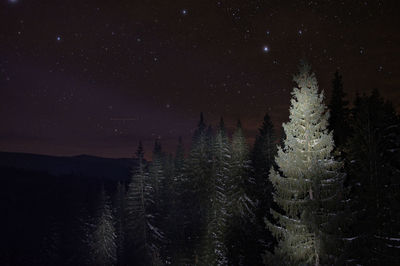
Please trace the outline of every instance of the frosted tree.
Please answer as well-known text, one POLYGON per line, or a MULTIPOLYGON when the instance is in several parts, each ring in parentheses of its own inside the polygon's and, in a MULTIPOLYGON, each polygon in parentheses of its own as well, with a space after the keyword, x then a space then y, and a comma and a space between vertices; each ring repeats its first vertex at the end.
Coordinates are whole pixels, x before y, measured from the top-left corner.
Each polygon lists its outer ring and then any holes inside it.
POLYGON ((279 147, 276 162, 278 169, 271 168, 269 177, 274 187, 273 197, 279 208, 270 210, 274 221, 266 220, 267 226, 278 241, 278 245, 275 249, 274 254, 267 252, 265 259, 265 263, 291 265, 308 264, 319 265, 323 263, 332 263, 335 257, 331 252, 336 249, 332 248, 335 242, 341 240, 338 236, 339 210, 342 194, 342 184, 344 176, 340 171, 341 163, 335 161, 331 154, 334 147, 332 135, 327 129, 329 114, 323 102, 323 93, 319 93, 315 74, 310 72, 310 66, 302 63, 299 73, 293 77, 298 87, 293 89, 290 112, 290 121, 282 125, 286 135, 283 148, 279 147))
POLYGON ((212 173, 211 168, 209 135, 205 124, 203 114, 201 113, 197 128, 193 135, 192 146, 188 156, 184 163, 181 178, 182 189, 180 198, 182 203, 182 210, 185 219, 184 224, 185 246, 182 250, 184 252, 185 264, 195 264, 199 257, 201 246, 201 239, 204 234, 206 226, 207 208, 209 200, 208 193, 208 184, 212 173))
POLYGON ((204 206, 208 208, 205 242, 204 247, 205 251, 202 257, 202 262, 206 265, 227 265, 228 261, 227 256, 226 239, 226 235, 228 212, 228 200, 227 193, 230 171, 230 161, 231 157, 230 144, 225 129, 223 119, 221 118, 220 124, 213 142, 212 159, 213 163, 212 168, 212 175, 207 185, 208 189, 208 204, 204 206))
POLYGON ((232 137, 231 150, 231 155, 229 171, 229 179, 227 183, 228 213, 228 219, 227 224, 228 230, 226 238, 226 243, 228 251, 229 265, 255 265, 254 261, 250 257, 253 253, 253 246, 249 246, 249 242, 254 236, 249 233, 254 226, 254 209, 255 205, 248 195, 250 185, 254 182, 251 177, 251 171, 249 149, 247 142, 244 136, 240 120, 239 120, 232 137))
POLYGON ((166 211, 164 218, 163 231, 165 235, 166 248, 164 248, 163 255, 166 264, 179 265, 185 265, 190 262, 186 260, 184 250, 187 248, 184 243, 185 237, 184 233, 186 217, 184 210, 184 205, 181 199, 183 190, 183 176, 182 171, 184 164, 184 150, 182 140, 179 136, 179 139, 175 157, 170 156, 166 164, 166 181, 163 195, 163 201, 168 204, 164 207, 166 211))
POLYGON ((241 122, 238 121, 237 127, 232 137, 231 153, 230 168, 230 177, 227 182, 228 188, 227 196, 230 207, 229 212, 231 216, 244 217, 253 215, 253 202, 248 196, 246 191, 251 181, 249 170, 250 168, 249 149, 243 133, 241 122))
POLYGON ((115 201, 114 199, 115 205, 115 221, 116 233, 117 239, 116 237, 117 253, 117 259, 118 265, 124 265, 125 243, 125 195, 126 191, 125 184, 120 182, 118 182, 117 189, 115 195, 115 201))
POLYGON ((113 218, 109 201, 106 197, 105 191, 103 186, 100 198, 99 205, 97 221, 95 225, 95 229, 91 240, 90 245, 92 253, 92 261, 94 265, 102 265, 107 266, 116 264, 117 252, 116 239, 116 235, 113 218))
POLYGON ((138 149, 137 156, 139 163, 138 167, 134 172, 130 183, 128 189, 125 202, 126 210, 126 223, 127 235, 126 237, 128 249, 126 252, 131 255, 129 257, 130 263, 139 263, 139 265, 154 265, 159 258, 159 243, 163 237, 163 235, 155 225, 155 217, 152 212, 155 208, 155 206, 153 182, 149 182, 149 175, 144 171, 143 150, 141 144, 140 144, 138 149))

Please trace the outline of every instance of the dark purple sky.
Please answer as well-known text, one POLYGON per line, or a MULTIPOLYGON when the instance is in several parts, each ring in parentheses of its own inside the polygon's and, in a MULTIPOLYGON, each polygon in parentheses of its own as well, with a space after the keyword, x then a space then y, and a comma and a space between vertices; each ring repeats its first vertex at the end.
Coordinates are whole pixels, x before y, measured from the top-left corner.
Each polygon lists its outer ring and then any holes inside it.
POLYGON ((367 92, 377 87, 385 97, 393 101, 398 111, 400 104, 400 59, 399 8, 395 1, 263 1, 259 0, 211 1, 66 1, 0 0, 0 150, 62 155, 89 154, 110 157, 128 157, 132 155, 139 140, 143 140, 148 156, 155 138, 160 138, 165 149, 173 151, 180 135, 188 145, 201 110, 205 114, 206 122, 215 124, 222 114, 230 128, 234 125, 237 118, 241 119, 250 140, 254 137, 264 115, 268 111, 279 131, 282 122, 287 120, 290 95, 293 85, 292 78, 300 58, 307 58, 316 73, 320 86, 330 96, 332 75, 338 68, 343 76, 345 90, 352 98, 356 92, 367 92))

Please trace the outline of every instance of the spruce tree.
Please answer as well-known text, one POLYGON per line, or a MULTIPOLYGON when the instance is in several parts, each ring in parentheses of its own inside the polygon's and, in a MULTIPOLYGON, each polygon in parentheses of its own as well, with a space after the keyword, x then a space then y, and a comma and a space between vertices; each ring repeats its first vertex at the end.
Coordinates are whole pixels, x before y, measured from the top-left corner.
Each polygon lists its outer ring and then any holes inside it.
POLYGON ((336 70, 332 83, 333 87, 331 99, 328 107, 330 111, 329 124, 329 128, 333 133, 333 137, 336 148, 337 147, 344 145, 348 136, 349 136, 350 130, 348 122, 349 116, 348 103, 345 99, 346 95, 343 88, 342 76, 336 70))
POLYGON ((279 208, 270 210, 275 219, 271 220, 266 219, 267 226, 278 241, 278 245, 275 249, 274 254, 267 252, 265 259, 266 263, 291 265, 308 264, 317 265, 336 262, 333 252, 337 249, 330 249, 339 238, 336 233, 339 216, 339 206, 342 195, 341 190, 344 175, 339 172, 342 164, 335 161, 332 156, 333 144, 332 134, 327 129, 329 114, 323 102, 323 93, 319 93, 315 74, 310 72, 310 67, 304 63, 300 68, 300 73, 294 76, 294 80, 299 87, 293 89, 290 112, 290 121, 282 125, 286 135, 283 149, 279 146, 276 161, 278 169, 271 168, 269 177, 274 187, 273 197, 279 208))
POLYGON ((186 247, 183 251, 185 254, 185 263, 190 264, 196 264, 198 262, 202 247, 202 243, 201 239, 206 229, 207 206, 209 201, 208 192, 208 185, 210 181, 211 174, 210 141, 210 136, 204 122, 203 114, 201 113, 198 125, 193 136, 192 145, 188 157, 185 161, 182 178, 182 188, 181 201, 183 205, 183 210, 185 219, 184 226, 185 241, 186 247))
POLYGON ((116 235, 117 255, 117 265, 124 265, 125 256, 125 197, 126 189, 124 183, 118 182, 116 191, 115 196, 115 214, 116 220, 115 224, 116 228, 116 235))
POLYGON ((266 113, 256 138, 251 155, 252 175, 249 195, 254 203, 255 205, 255 219, 249 233, 251 236, 246 246, 247 248, 247 252, 250 256, 252 265, 258 265, 262 263, 262 258, 261 254, 270 246, 272 246, 273 238, 269 230, 265 226, 264 218, 269 215, 269 211, 273 203, 272 194, 272 184, 268 178, 269 171, 272 165, 274 165, 274 158, 276 154, 276 142, 277 140, 274 128, 270 117, 268 113, 266 113))
POLYGON ((212 151, 212 174, 211 178, 207 184, 208 196, 208 201, 206 207, 208 211, 206 224, 207 223, 204 241, 204 252, 202 256, 202 263, 205 265, 227 265, 228 261, 227 254, 226 239, 228 212, 228 197, 227 197, 230 168, 231 153, 229 141, 222 117, 213 142, 212 151))
POLYGON ((167 177, 170 184, 168 192, 169 200, 169 209, 166 228, 169 228, 164 230, 167 235, 168 243, 168 250, 167 252, 171 258, 171 265, 184 265, 190 262, 184 259, 186 258, 185 253, 186 246, 185 245, 185 221, 187 220, 186 213, 184 210, 184 204, 182 200, 182 196, 184 189, 183 178, 184 156, 184 151, 182 139, 183 138, 179 137, 175 158, 170 162, 173 166, 173 172, 171 173, 171 177, 167 177))
POLYGON ((155 225, 155 216, 152 211, 156 210, 154 195, 155 195, 154 182, 150 182, 148 174, 145 171, 144 158, 143 160, 144 152, 140 142, 137 153, 138 163, 137 169, 133 173, 131 181, 129 185, 126 197, 126 223, 127 237, 126 235, 128 249, 126 252, 130 255, 127 262, 128 264, 147 265, 153 265, 159 259, 159 244, 163 236, 159 229, 155 225))
POLYGON ((251 181, 249 176, 251 165, 250 167, 249 149, 245 138, 240 120, 237 122, 237 127, 232 137, 231 153, 230 168, 230 178, 228 181, 228 201, 230 205, 229 213, 233 216, 242 217, 253 215, 253 202, 248 196, 248 189, 251 181))
POLYGON ((99 265, 110 266, 116 264, 117 257, 116 234, 114 225, 114 221, 109 201, 106 196, 105 191, 103 186, 102 188, 100 198, 98 203, 98 207, 95 227, 90 244, 91 250, 91 256, 93 265, 99 265))
POLYGON ((175 164, 174 158, 171 153, 167 156, 164 156, 163 163, 163 175, 164 177, 161 184, 161 190, 159 202, 158 206, 160 215, 158 218, 158 227, 163 233, 164 237, 162 243, 160 255, 163 260, 165 264, 171 264, 175 260, 176 242, 177 229, 176 224, 177 214, 176 207, 175 175, 174 162, 175 164))
POLYGON ((226 245, 228 250, 228 265, 255 265, 253 246, 248 243, 253 240, 254 235, 250 234, 251 230, 254 226, 254 204, 248 195, 251 182, 250 180, 251 172, 249 148, 245 138, 240 120, 238 120, 237 127, 232 137, 230 166, 229 179, 227 183, 228 213, 226 245))
POLYGON ((400 226, 399 205, 394 202, 400 202, 399 184, 400 176, 400 120, 393 107, 389 102, 385 102, 379 94, 378 90, 374 90, 370 96, 364 95, 356 98, 352 112, 351 124, 353 133, 349 139, 347 145, 346 155, 348 163, 349 175, 348 182, 351 189, 351 206, 355 219, 352 229, 352 234, 347 239, 353 247, 351 257, 359 264, 400 264, 400 258, 398 251, 400 236, 400 226))

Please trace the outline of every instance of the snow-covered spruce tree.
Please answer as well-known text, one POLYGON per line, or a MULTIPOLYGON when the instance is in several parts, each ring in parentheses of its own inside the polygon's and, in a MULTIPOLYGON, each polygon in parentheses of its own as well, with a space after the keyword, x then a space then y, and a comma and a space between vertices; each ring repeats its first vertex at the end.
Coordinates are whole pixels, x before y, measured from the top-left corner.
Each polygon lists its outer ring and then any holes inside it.
POLYGON ((202 243, 201 239, 206 229, 206 222, 207 208, 209 200, 208 193, 208 184, 210 179, 211 173, 210 146, 209 139, 206 126, 204 122, 203 114, 201 113, 197 128, 194 134, 191 149, 183 167, 181 180, 182 188, 181 196, 182 210, 185 219, 184 223, 185 247, 181 250, 186 254, 183 254, 185 263, 182 264, 198 264, 199 257, 202 243))
POLYGON ((243 218, 253 215, 253 203, 248 196, 246 191, 249 186, 250 181, 249 172, 250 166, 249 153, 249 149, 245 138, 243 132, 240 120, 239 120, 235 131, 232 137, 231 153, 230 168, 230 178, 227 183, 228 187, 228 193, 227 191, 229 206, 229 213, 231 216, 235 216, 243 218))
POLYGON ((137 156, 139 163, 137 168, 134 172, 130 183, 128 189, 125 202, 126 210, 126 224, 127 236, 126 234, 127 248, 126 252, 128 255, 127 264, 144 265, 154 265, 155 260, 157 260, 159 255, 159 243, 163 236, 162 234, 155 225, 154 217, 155 217, 151 211, 155 209, 155 206, 153 182, 149 182, 149 177, 144 168, 145 168, 143 156, 144 155, 142 146, 140 142, 137 154, 137 156))
POLYGON ((189 263, 185 258, 185 254, 184 250, 186 249, 184 241, 185 240, 184 233, 185 220, 186 220, 184 209, 184 205, 181 200, 183 188, 182 177, 183 179, 182 171, 184 164, 184 152, 182 140, 183 139, 179 138, 175 157, 170 157, 168 162, 166 164, 166 186, 164 190, 164 195, 163 200, 169 204, 165 207, 167 212, 163 220, 165 220, 162 231, 164 232, 166 241, 166 248, 164 251, 164 256, 166 264, 179 265, 185 265, 189 263))
POLYGON ((250 168, 249 150, 248 145, 244 136, 240 120, 239 119, 235 132, 233 133, 231 147, 231 154, 229 178, 228 182, 227 182, 228 214, 226 243, 228 251, 229 265, 255 265, 254 261, 248 257, 251 253, 248 249, 248 244, 253 235, 249 234, 254 226, 254 204, 248 196, 249 189, 251 181, 250 180, 251 173, 250 168))
POLYGON ((114 202, 115 206, 114 210, 115 216, 114 214, 115 220, 116 233, 117 239, 116 237, 117 253, 117 265, 125 265, 124 261, 125 257, 124 258, 125 252, 125 198, 126 190, 125 183, 118 182, 116 191, 114 197, 114 202))
POLYGON ((267 226, 279 242, 272 255, 269 251, 264 258, 267 264, 276 265, 280 264, 291 265, 305 264, 310 265, 316 265, 334 263, 335 259, 333 251, 338 251, 335 242, 340 240, 338 222, 340 218, 339 207, 342 195, 342 185, 344 176, 340 171, 341 163, 335 161, 331 155, 334 145, 332 137, 332 133, 328 132, 327 127, 329 114, 323 102, 323 93, 319 93, 315 74, 310 72, 309 65, 302 63, 299 74, 293 77, 299 88, 293 88, 289 121, 283 125, 286 136, 283 149, 279 146, 276 158, 277 170, 271 168, 269 177, 275 189, 273 194, 274 200, 280 208, 278 210, 270 209, 271 213, 277 224, 266 219, 267 226))
POLYGON ((203 254, 202 253, 201 263, 205 265, 227 265, 228 261, 226 243, 226 236, 228 212, 228 205, 227 190, 229 178, 231 153, 229 140, 225 129, 223 119, 221 118, 220 124, 213 141, 212 154, 212 176, 208 183, 208 203, 205 207, 207 208, 207 220, 206 235, 204 239, 203 254))
POLYGON ((160 254, 164 264, 172 264, 175 257, 175 241, 177 233, 176 221, 177 217, 176 212, 176 202, 174 174, 174 159, 171 153, 163 158, 163 167, 162 169, 163 177, 161 185, 160 197, 158 201, 159 214, 157 226, 163 233, 164 237, 160 247, 160 254))
POLYGON ((90 242, 91 252, 91 257, 93 265, 102 265, 106 266, 115 265, 117 257, 116 234, 114 224, 113 216, 111 210, 110 204, 105 192, 104 187, 102 187, 100 198, 98 203, 98 207, 95 228, 90 242))

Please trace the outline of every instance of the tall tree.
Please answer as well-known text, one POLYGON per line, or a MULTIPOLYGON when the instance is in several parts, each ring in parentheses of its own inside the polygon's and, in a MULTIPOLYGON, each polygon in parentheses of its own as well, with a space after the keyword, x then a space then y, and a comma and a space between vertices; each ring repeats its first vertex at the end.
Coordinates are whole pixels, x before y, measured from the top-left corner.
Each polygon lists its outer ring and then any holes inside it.
POLYGON ((125 194, 126 192, 125 183, 118 182, 117 187, 115 194, 114 200, 115 204, 115 216, 114 214, 115 219, 116 235, 117 257, 117 265, 125 265, 125 223, 125 194))
POLYGON ((184 166, 182 178, 183 178, 182 183, 183 188, 181 198, 183 205, 183 211, 186 219, 184 229, 186 247, 183 251, 185 254, 187 264, 197 264, 198 262, 202 243, 201 238, 204 234, 206 227, 207 208, 209 200, 208 193, 208 186, 212 171, 211 170, 212 166, 210 158, 210 139, 204 120, 203 114, 201 112, 198 126, 193 137, 192 146, 184 166))
POLYGON ((290 112, 290 121, 282 125, 286 134, 283 149, 279 146, 276 161, 279 170, 271 169, 269 177, 274 187, 274 200, 279 206, 278 210, 271 209, 271 213, 278 224, 266 219, 267 225, 278 241, 278 245, 275 249, 274 254, 267 252, 266 261, 275 265, 280 264, 307 264, 334 263, 336 258, 329 247, 339 239, 336 232, 339 216, 338 211, 342 194, 341 191, 343 176, 339 171, 341 164, 335 161, 332 156, 333 144, 332 134, 327 129, 329 115, 323 102, 323 93, 319 93, 315 74, 310 72, 310 67, 306 64, 302 64, 298 75, 293 76, 298 88, 293 89, 290 112))
POLYGON ((348 136, 350 131, 349 124, 349 114, 348 103, 345 99, 346 95, 343 88, 342 76, 336 70, 332 83, 333 87, 331 99, 328 107, 330 111, 329 124, 329 129, 333 132, 333 136, 334 142, 337 147, 344 145, 348 136))
POLYGON ((149 177, 144 168, 143 149, 140 142, 137 153, 138 162, 139 162, 137 169, 133 173, 126 197, 126 224, 127 236, 126 234, 128 248, 127 253, 131 254, 128 259, 129 259, 128 263, 138 265, 155 265, 158 260, 160 251, 159 248, 159 243, 163 237, 162 233, 160 231, 155 225, 155 215, 151 212, 156 209, 154 197, 155 191, 153 186, 154 182, 150 182, 149 177))
POLYGON ((230 168, 230 178, 227 183, 229 191, 228 194, 228 201, 230 205, 230 209, 229 211, 233 216, 244 217, 253 214, 253 202, 248 196, 248 189, 250 181, 249 173, 250 165, 249 150, 247 142, 245 138, 240 120, 238 120, 237 127, 232 137, 231 153, 230 168))
POLYGON ((227 224, 228 230, 226 239, 226 243, 228 251, 228 265, 253 265, 257 264, 253 258, 254 254, 253 247, 248 245, 254 236, 249 233, 254 226, 254 209, 255 205, 248 195, 251 182, 250 178, 251 172, 249 148, 245 138, 240 120, 238 120, 237 126, 232 137, 230 167, 229 178, 227 184, 228 219, 227 224))
POLYGON ((354 235, 347 239, 354 247, 351 257, 361 264, 400 264, 400 257, 398 252, 400 237, 400 206, 393 202, 400 202, 400 195, 399 191, 400 181, 400 120, 393 107, 389 102, 385 102, 379 94, 378 90, 374 90, 370 96, 364 95, 356 98, 352 112, 351 124, 353 133, 348 141, 346 150, 349 173, 348 182, 351 188, 351 207, 356 219, 351 231, 354 235))
POLYGON ((182 139, 183 138, 179 137, 175 157, 171 163, 173 166, 173 172, 171 178, 169 189, 169 202, 167 223, 166 227, 169 228, 164 230, 166 232, 169 243, 167 252, 171 258, 171 265, 184 265, 190 263, 186 258, 185 251, 187 247, 185 245, 185 223, 187 220, 184 203, 182 197, 185 188, 183 180, 184 182, 183 170, 185 161, 184 154, 184 149, 182 139))
POLYGON ((101 191, 100 199, 98 203, 98 207, 95 228, 90 244, 91 248, 91 255, 92 261, 94 265, 101 265, 108 266, 115 265, 117 257, 116 234, 115 230, 113 217, 110 204, 105 192, 104 185, 101 191))
POLYGON ((226 238, 228 211, 228 203, 227 192, 230 170, 230 165, 231 153, 229 141, 222 117, 213 142, 212 157, 212 172, 211 179, 207 181, 208 195, 208 201, 206 207, 208 212, 206 222, 206 234, 204 240, 204 252, 202 258, 202 262, 206 265, 227 265, 228 261, 227 255, 226 238))
POLYGON ((277 140, 274 128, 270 117, 267 112, 263 118, 263 122, 256 137, 251 155, 252 163, 253 177, 249 195, 255 204, 255 220, 251 229, 251 237, 247 244, 248 250, 247 252, 251 254, 252 261, 251 264, 256 265, 262 264, 262 258, 261 254, 269 247, 272 246, 273 238, 270 232, 265 227, 264 218, 269 215, 269 211, 272 205, 272 184, 268 178, 269 171, 274 162, 274 158, 276 154, 276 142, 277 140))

